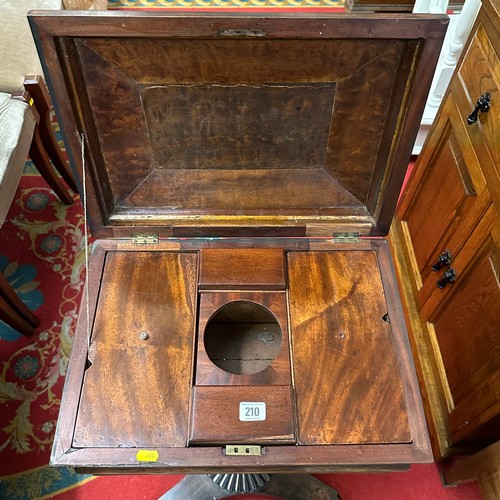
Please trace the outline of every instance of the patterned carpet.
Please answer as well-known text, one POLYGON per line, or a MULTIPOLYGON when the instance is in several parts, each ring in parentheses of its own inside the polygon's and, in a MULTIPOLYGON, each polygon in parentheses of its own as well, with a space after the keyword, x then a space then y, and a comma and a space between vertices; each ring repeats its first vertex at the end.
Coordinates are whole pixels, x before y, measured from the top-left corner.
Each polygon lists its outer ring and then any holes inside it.
POLYGON ((0 499, 25 499, 38 498, 84 478, 80 478, 70 469, 50 469, 46 466, 50 453, 72 341, 84 280, 84 259, 83 218, 81 206, 78 202, 70 206, 63 205, 48 187, 29 160, 26 165, 14 202, 0 232, 0 269, 18 294, 40 319, 41 324, 33 338, 26 338, 0 321, 0 462, 1 466, 0 499))
POLYGON ((75 472, 42 467, 48 462, 72 340, 83 284, 84 261, 82 232, 83 219, 79 203, 68 207, 60 203, 50 189, 45 186, 39 175, 30 175, 32 169, 30 161, 16 196, 16 200, 0 232, 0 269, 19 295, 41 320, 41 325, 34 338, 25 338, 0 321, 0 460, 3 477, 0 481, 0 498, 36 498, 47 492, 46 487, 53 491, 68 484, 75 472), (28 470, 26 474, 14 475, 28 470))
POLYGON ((278 10, 282 9, 286 10, 329 11, 342 9, 344 5, 344 0, 108 0, 108 9, 178 9, 201 10, 207 9, 214 10, 218 10, 225 9, 230 10, 234 9, 243 10, 268 10, 266 9, 278 10))

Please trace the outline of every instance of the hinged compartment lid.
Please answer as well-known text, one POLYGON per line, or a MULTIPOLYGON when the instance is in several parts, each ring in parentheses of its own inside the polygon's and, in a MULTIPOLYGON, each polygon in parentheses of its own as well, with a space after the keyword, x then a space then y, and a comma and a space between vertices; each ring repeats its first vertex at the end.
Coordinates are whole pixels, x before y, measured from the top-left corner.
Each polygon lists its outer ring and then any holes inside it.
POLYGON ((81 178, 84 156, 89 218, 96 237, 128 236, 139 230, 166 236, 330 235, 334 232, 358 232, 362 234, 386 234, 389 228, 447 24, 446 16, 355 15, 242 15, 109 12, 105 13, 37 12, 29 14, 73 164, 81 178))

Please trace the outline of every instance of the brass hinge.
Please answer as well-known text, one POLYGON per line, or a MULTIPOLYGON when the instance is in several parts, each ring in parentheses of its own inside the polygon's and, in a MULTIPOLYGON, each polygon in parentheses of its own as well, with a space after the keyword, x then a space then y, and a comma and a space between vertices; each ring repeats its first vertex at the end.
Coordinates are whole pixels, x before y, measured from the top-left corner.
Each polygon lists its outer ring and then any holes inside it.
POLYGON ((134 244, 141 245, 145 245, 158 244, 159 242, 159 236, 160 235, 156 234, 133 233, 132 234, 132 241, 134 244))
POLYGON ((259 445, 225 445, 225 454, 229 456, 258 456, 262 455, 262 447, 259 445))
POLYGON ((240 29, 242 28, 234 29, 227 28, 218 30, 218 36, 225 37, 265 37, 267 33, 263 30, 259 29, 240 29))
POLYGON ((359 243, 359 234, 360 233, 357 232, 353 233, 334 233, 333 236, 333 242, 337 244, 355 244, 359 243))

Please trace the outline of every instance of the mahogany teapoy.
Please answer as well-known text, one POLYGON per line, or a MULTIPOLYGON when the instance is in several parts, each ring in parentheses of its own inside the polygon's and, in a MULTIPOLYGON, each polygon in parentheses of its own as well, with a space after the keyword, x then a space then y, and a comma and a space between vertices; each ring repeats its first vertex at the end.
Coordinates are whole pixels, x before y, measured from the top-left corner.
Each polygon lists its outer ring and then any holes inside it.
POLYGON ((447 24, 446 16, 388 15, 257 15, 33 12, 29 17, 45 66, 72 164, 86 193, 86 209, 93 234, 98 237, 88 266, 88 299, 82 305, 52 455, 52 465, 68 465, 99 474, 112 473, 385 470, 433 459, 388 245, 383 237, 389 229, 447 24))

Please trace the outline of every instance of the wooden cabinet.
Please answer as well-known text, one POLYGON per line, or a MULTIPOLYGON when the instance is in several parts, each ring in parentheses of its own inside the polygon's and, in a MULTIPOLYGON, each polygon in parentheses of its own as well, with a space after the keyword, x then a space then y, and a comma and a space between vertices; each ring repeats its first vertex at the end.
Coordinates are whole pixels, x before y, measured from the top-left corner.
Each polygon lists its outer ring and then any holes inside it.
POLYGON ((483 6, 434 125, 403 194, 392 231, 393 250, 396 255, 405 304, 425 397, 430 429, 437 458, 445 456, 459 448, 484 446, 500 439, 500 117, 500 102, 499 23, 498 12, 492 3, 486 2, 483 6), (488 94, 489 110, 477 112, 477 122, 467 123, 477 101, 483 94, 488 94), (448 261, 439 257, 448 251, 448 261))

